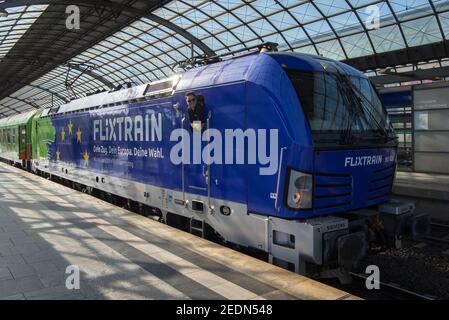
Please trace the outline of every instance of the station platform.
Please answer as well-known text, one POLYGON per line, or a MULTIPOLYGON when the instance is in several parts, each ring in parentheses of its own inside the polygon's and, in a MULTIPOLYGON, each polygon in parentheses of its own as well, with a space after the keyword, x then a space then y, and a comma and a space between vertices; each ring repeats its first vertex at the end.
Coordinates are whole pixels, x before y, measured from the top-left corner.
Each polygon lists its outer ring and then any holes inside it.
POLYGON ((350 300, 359 298, 347 293, 277 267, 257 259, 120 208, 88 195, 73 190, 16 168, 0 163, 0 299, 87 299, 91 300, 106 299, 159 299, 163 300, 204 299, 222 300, 281 299, 303 299, 350 300), (66 281, 70 274, 66 274, 66 267, 76 265, 81 273, 79 290, 67 290, 66 281))
POLYGON ((439 200, 449 201, 449 175, 408 172, 399 172, 398 170, 393 189, 393 193, 400 196, 404 196, 420 198, 439 200))

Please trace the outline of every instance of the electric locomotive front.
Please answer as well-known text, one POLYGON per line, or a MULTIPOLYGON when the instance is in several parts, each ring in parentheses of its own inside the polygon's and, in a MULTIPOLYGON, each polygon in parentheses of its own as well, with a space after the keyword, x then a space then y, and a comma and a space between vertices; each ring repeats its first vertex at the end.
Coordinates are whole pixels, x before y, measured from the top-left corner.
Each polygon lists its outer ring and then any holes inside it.
MULTIPOLYGON (((396 168, 397 140, 385 110, 374 87, 364 74, 345 64, 320 57, 294 53, 268 53, 283 70, 290 81, 289 90, 294 92, 297 98, 294 103, 308 122, 305 126, 301 118, 289 117, 289 125, 301 132, 301 140, 294 141, 281 150, 283 162, 280 166, 279 179, 278 194, 282 203, 275 216, 283 219, 273 218, 271 258, 284 264, 293 263, 297 271, 304 273, 308 262, 320 265, 344 267, 347 271, 366 254, 369 242, 374 240, 381 241, 383 246, 398 246, 404 233, 408 233, 417 236, 428 231, 428 216, 414 216, 412 204, 390 202, 396 168)), ((292 108, 284 105, 279 108, 292 108)))
MULTIPOLYGON (((309 159, 298 159, 293 156, 288 165, 286 188, 284 195, 285 218, 297 218, 318 216, 344 212, 380 204, 389 201, 396 167, 396 159, 397 141, 391 124, 374 88, 367 77, 360 72, 342 63, 318 57, 295 54, 276 54, 269 54, 281 65, 291 82, 291 88, 297 95, 297 108, 301 109, 307 121, 307 126, 302 129, 303 134, 310 136, 310 145, 293 145, 292 149, 310 148, 309 159)), ((291 119, 291 125, 295 126, 295 119, 291 119)))

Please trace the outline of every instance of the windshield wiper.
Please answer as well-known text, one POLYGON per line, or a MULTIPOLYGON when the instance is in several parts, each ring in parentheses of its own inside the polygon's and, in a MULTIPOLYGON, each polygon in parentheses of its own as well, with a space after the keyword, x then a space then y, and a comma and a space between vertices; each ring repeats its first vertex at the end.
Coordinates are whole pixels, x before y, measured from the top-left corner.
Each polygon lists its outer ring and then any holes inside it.
POLYGON ((390 136, 391 130, 392 129, 389 130, 378 121, 372 111, 376 111, 377 114, 381 116, 385 116, 382 114, 380 114, 376 107, 361 91, 351 80, 346 77, 344 80, 353 90, 357 95, 357 96, 360 101, 360 105, 362 108, 362 110, 366 112, 371 119, 383 133, 383 137, 385 138, 386 142, 397 140, 397 137, 393 136, 390 136), (368 107, 361 101, 363 100, 369 105, 368 107))
MULTIPOLYGON (((335 78, 340 85, 344 86, 345 90, 344 91, 347 99, 352 101, 348 104, 351 106, 351 110, 360 110, 356 107, 360 107, 364 114, 368 116, 370 120, 374 122, 379 130, 384 134, 377 138, 385 138, 386 143, 393 140, 397 141, 397 137, 390 137, 390 131, 385 128, 376 118, 374 114, 371 112, 370 108, 377 111, 374 105, 355 85, 347 76, 341 73, 337 66, 335 65, 336 73, 328 72, 327 73, 335 78), (362 102, 362 99, 369 104, 368 108, 365 103, 362 102), (355 93, 356 97, 352 94, 355 93)), ((344 138, 352 136, 352 126, 357 119, 357 117, 348 122, 349 127, 345 129, 344 134, 344 138)), ((359 115, 356 111, 356 115, 359 116, 359 115)), ((351 111, 352 115, 355 114, 351 111)))
POLYGON ((360 110, 359 106, 351 93, 352 93, 351 87, 347 83, 346 81, 340 73, 328 73, 335 76, 337 85, 341 90, 341 94, 346 101, 346 104, 348 108, 349 117, 345 127, 341 134, 340 143, 346 145, 350 145, 355 143, 355 137, 352 132, 354 123, 359 119, 360 114, 360 110))

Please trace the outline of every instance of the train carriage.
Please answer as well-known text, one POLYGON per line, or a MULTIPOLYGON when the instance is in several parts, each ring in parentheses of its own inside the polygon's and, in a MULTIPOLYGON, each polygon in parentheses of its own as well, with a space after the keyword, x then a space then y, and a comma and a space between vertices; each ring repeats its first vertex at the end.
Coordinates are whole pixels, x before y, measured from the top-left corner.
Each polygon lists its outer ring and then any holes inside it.
POLYGON ((0 119, 0 154, 3 159, 12 163, 19 164, 25 167, 29 167, 32 156, 32 150, 31 137, 32 133, 31 124, 34 115, 36 111, 32 111, 22 114, 15 115, 7 118, 0 119))

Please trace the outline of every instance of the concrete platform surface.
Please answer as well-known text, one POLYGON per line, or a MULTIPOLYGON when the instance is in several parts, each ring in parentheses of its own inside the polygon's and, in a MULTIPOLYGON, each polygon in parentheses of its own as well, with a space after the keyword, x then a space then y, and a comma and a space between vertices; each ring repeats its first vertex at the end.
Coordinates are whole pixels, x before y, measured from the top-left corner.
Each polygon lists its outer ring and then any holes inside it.
POLYGON ((409 172, 397 172, 396 178, 393 189, 394 194, 403 196, 432 199, 449 201, 449 175, 444 175, 409 172))
POLYGON ((239 300, 260 299, 358 299, 352 295, 282 269, 235 251, 138 215, 0 162, 0 299, 204 299, 235 299, 239 300), (71 265, 80 267, 80 290, 67 290, 66 281, 71 274, 66 274, 66 268, 71 265))

